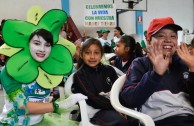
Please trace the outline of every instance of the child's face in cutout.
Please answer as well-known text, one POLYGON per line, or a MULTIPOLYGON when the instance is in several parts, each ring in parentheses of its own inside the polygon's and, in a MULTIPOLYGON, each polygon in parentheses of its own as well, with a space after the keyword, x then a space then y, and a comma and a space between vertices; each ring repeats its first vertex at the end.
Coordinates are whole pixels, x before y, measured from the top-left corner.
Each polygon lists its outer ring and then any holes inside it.
POLYGON ((82 55, 81 53, 82 60, 83 58, 84 63, 91 67, 96 67, 101 61, 102 56, 100 48, 97 46, 99 45, 93 44, 87 49, 83 50, 82 55))
POLYGON ((120 57, 124 56, 129 52, 126 52, 125 44, 123 42, 119 41, 120 42, 117 42, 115 49, 115 51, 116 55, 120 57))
POLYGON ((47 42, 40 36, 35 35, 30 41, 30 46, 29 44, 30 48, 30 51, 31 55, 36 61, 41 62, 42 62, 46 59, 47 59, 50 54, 51 50, 51 44, 47 42))

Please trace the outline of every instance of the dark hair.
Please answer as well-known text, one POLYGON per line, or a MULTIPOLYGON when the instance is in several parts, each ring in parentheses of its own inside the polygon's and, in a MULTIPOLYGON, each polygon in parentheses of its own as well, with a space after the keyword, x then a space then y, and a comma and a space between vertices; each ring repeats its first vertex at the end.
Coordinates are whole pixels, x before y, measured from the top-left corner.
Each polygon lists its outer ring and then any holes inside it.
POLYGON ((53 35, 51 34, 52 33, 44 29, 39 29, 35 31, 30 35, 29 40, 30 41, 35 35, 43 37, 43 39, 47 42, 51 44, 52 47, 53 45, 53 35))
POLYGON ((6 20, 4 18, 1 22, 1 26, 2 25, 4 24, 6 20))
POLYGON ((117 30, 121 33, 119 34, 122 35, 124 34, 121 28, 119 27, 118 27, 113 28, 117 30))
POLYGON ((191 46, 194 47, 194 37, 191 42, 191 46))
POLYGON ((113 48, 112 50, 111 46, 105 44, 103 47, 104 53, 112 53, 113 52, 113 48))
POLYGON ((168 29, 172 30, 177 33, 178 32, 177 28, 172 25, 167 25, 162 28, 163 29, 168 29))
POLYGON ((169 29, 175 32, 177 36, 178 32, 178 31, 174 26, 170 25, 167 25, 165 26, 161 29, 156 32, 155 34, 151 35, 151 37, 149 41, 153 40, 152 39, 152 37, 156 36, 159 32, 160 30, 165 29, 169 29))
POLYGON ((0 31, 2 31, 2 28, 6 20, 4 18, 1 22, 0 27, 0 31))
POLYGON ((120 40, 120 42, 124 43, 125 45, 125 47, 129 47, 130 48, 129 55, 129 56, 138 57, 142 57, 143 55, 142 49, 139 43, 137 41, 137 44, 135 40, 132 36, 126 35, 124 36, 122 36, 120 40))
MULTIPOLYGON (((87 39, 85 42, 84 41, 81 48, 80 55, 84 55, 83 54, 90 46, 95 44, 96 45, 100 48, 101 53, 102 57, 104 53, 103 48, 100 41, 98 39, 92 38, 87 39)), ((83 59, 79 58, 77 66, 77 70, 78 69, 84 64, 83 59)))

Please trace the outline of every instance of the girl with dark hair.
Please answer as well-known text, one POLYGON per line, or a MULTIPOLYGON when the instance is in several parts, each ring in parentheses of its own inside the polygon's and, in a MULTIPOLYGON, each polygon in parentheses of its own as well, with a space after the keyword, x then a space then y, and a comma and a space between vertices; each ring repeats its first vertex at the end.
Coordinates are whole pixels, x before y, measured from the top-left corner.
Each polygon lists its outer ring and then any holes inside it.
POLYGON ((128 121, 120 114, 114 110, 110 102, 109 95, 109 93, 113 84, 118 77, 115 71, 111 66, 101 64, 101 59, 103 55, 103 48, 99 40, 92 38, 84 42, 82 46, 81 51, 80 58, 81 56, 81 61, 82 62, 78 63, 79 68, 78 71, 74 74, 73 91, 75 93, 81 93, 87 96, 88 98, 86 101, 88 105, 88 110, 94 110, 88 114, 92 124, 104 126, 128 126, 130 125, 128 121))
POLYGON ((114 30, 114 36, 112 40, 111 41, 111 47, 114 51, 115 44, 119 41, 121 37, 125 35, 120 27, 115 27, 114 30))
POLYGON ((114 32, 117 36, 116 32, 120 33, 119 34, 119 35, 123 36, 121 35, 125 35, 124 34, 121 28, 120 27, 116 27, 114 28, 114 32))
POLYGON ((117 43, 115 48, 115 52, 117 56, 113 62, 112 60, 112 64, 123 72, 126 73, 132 61, 137 57, 142 57, 143 55, 142 49, 139 43, 138 42, 136 43, 135 39, 133 37, 126 35, 127 36, 122 36, 118 43, 117 43))
POLYGON ((113 42, 116 44, 123 35, 125 35, 120 27, 115 27, 114 30, 114 35, 113 42))

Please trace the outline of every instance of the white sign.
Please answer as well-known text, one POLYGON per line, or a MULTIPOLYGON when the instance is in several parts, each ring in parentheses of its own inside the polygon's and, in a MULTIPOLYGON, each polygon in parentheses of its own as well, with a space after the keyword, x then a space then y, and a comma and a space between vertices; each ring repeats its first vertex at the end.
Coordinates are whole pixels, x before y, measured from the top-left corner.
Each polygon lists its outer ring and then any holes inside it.
POLYGON ((86 27, 115 27, 116 25, 116 6, 113 4, 86 4, 84 8, 85 8, 84 25, 86 27))

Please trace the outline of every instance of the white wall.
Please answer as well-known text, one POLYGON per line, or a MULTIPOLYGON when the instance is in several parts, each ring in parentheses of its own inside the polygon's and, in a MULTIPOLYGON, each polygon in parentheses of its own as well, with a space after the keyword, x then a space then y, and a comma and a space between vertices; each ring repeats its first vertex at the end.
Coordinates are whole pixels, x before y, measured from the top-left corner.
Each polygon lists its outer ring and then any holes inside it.
POLYGON ((136 28, 135 15, 135 11, 127 11, 129 12, 125 12, 119 15, 119 25, 123 31, 124 33, 129 35, 130 34, 135 34, 136 32, 136 28))
POLYGON ((175 23, 176 23, 183 27, 181 28, 185 28, 189 29, 190 32, 193 32, 194 28, 193 30, 194 21, 193 18, 194 14, 193 5, 193 0, 148 0, 148 11, 143 13, 144 17, 144 30, 148 28, 149 23, 153 18, 162 17, 170 16, 171 17, 174 19, 175 23))
MULTIPOLYGON (((194 29, 193 30, 194 25, 193 16, 193 0, 147 0, 148 7, 147 8, 147 12, 143 12, 143 18, 144 16, 143 23, 144 26, 143 29, 146 30, 150 22, 153 18, 170 16, 174 19, 176 23, 180 25, 184 28, 188 28, 191 33, 194 29)), ((105 2, 105 0, 70 0, 70 14, 82 35, 85 30, 88 35, 92 36, 96 36, 95 30, 96 31, 100 28, 86 28, 83 26, 84 20, 83 18, 84 14, 84 7, 83 9, 84 4, 88 3, 94 3, 94 5, 97 1, 98 3, 105 2)), ((128 34, 135 33, 135 15, 134 11, 127 11, 129 12, 122 13, 119 17, 119 24, 123 31, 128 34)), ((109 37, 113 37, 113 33, 109 33, 109 37)), ((108 2, 112 3, 112 0, 106 0, 106 2, 108 2)), ((110 32, 113 32, 113 27, 108 29, 112 31, 110 32)))
POLYGON ((19 19, 26 20, 26 15, 29 8, 35 5, 39 5, 40 6, 46 11, 52 9, 61 9, 62 5, 61 7, 61 0, 0 0, 0 22, 3 19, 19 19))

